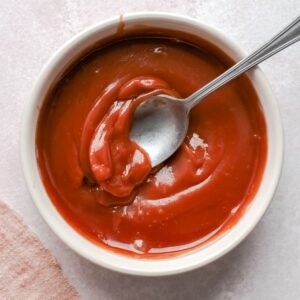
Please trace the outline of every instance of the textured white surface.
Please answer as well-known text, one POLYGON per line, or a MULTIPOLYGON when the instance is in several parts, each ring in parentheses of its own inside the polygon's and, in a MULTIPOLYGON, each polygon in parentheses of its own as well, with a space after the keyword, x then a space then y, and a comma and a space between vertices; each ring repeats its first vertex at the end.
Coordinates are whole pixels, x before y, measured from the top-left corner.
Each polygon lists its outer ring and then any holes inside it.
POLYGON ((39 71, 50 55, 72 36, 87 26, 116 14, 143 10, 175 12, 189 15, 218 28, 241 45, 244 49, 251 51, 300 14, 300 0, 198 0, 191 1, 181 0, 141 0, 137 1, 123 0, 104 1, 100 0, 13 0, 0 2, 0 70, 0 198, 9 203, 23 216, 25 221, 39 236, 41 240, 52 252, 60 263, 65 273, 84 299, 263 299, 300 299, 300 183, 300 124, 299 120, 300 102, 300 42, 265 63, 261 66, 267 77, 280 104, 285 131, 286 149, 283 173, 275 198, 263 219, 256 228, 244 242, 229 254, 217 261, 201 269, 181 275, 162 278, 141 278, 118 274, 93 265, 70 250, 53 234, 41 218, 31 201, 23 179, 19 155, 19 131, 23 106, 39 71))

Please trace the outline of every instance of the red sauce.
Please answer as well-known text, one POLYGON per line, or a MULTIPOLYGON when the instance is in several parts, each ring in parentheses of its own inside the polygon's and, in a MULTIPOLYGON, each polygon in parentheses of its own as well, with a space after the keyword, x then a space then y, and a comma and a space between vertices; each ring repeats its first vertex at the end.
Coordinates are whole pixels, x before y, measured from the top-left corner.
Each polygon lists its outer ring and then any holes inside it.
POLYGON ((136 105, 154 93, 164 93, 185 97, 216 77, 233 63, 222 51, 205 41, 176 32, 151 33, 144 30, 143 35, 139 31, 126 38, 120 38, 97 47, 74 64, 53 89, 45 101, 40 113, 37 129, 37 156, 41 174, 46 190, 58 210, 71 226, 93 242, 124 254, 146 257, 161 257, 165 255, 177 254, 210 240, 232 226, 238 219, 255 194, 260 182, 266 160, 266 127, 258 98, 248 78, 243 76, 221 88, 192 110, 188 134, 182 147, 164 164, 152 170, 147 153, 128 138, 132 116, 136 105))

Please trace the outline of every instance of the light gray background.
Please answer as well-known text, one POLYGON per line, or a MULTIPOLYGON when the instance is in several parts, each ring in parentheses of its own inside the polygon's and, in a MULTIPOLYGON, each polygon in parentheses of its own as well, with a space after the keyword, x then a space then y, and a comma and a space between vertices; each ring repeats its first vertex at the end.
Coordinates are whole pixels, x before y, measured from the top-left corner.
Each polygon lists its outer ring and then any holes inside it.
POLYGON ((300 299, 300 124, 299 120, 300 108, 300 42, 261 65, 280 104, 284 126, 286 146, 283 173, 275 198, 263 219, 246 240, 228 255, 201 269, 181 275, 162 278, 142 278, 118 274, 96 266, 75 254, 56 237, 41 218, 33 204, 25 185, 21 169, 19 154, 19 137, 20 123, 23 107, 38 73, 51 54, 76 33, 88 26, 116 14, 143 10, 175 12, 188 15, 218 28, 241 45, 246 50, 251 51, 274 34, 300 14, 300 0, 204 0, 200 1, 160 0, 76 0, 20 0, 0 1, 0 192, 0 199, 7 202, 23 216, 25 221, 38 235, 46 247, 50 249, 57 259, 66 275, 84 299, 290 299, 300 299))

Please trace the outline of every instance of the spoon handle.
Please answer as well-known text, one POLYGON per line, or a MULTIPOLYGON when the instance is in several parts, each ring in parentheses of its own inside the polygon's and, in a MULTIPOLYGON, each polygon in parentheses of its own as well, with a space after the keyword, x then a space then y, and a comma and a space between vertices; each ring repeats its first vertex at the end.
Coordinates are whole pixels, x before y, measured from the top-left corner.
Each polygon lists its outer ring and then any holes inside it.
POLYGON ((298 18, 272 39, 267 43, 250 55, 246 57, 237 63, 229 69, 223 73, 215 79, 185 99, 186 106, 189 110, 199 103, 206 96, 225 84, 238 76, 242 73, 247 71, 261 62, 287 47, 300 40, 300 16, 298 18))

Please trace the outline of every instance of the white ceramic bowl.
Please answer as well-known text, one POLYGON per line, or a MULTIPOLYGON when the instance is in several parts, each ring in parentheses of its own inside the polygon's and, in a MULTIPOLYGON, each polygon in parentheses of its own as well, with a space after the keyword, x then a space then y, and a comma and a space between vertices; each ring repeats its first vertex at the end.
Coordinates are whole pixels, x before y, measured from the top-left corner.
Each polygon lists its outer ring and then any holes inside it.
MULTIPOLYGON (((35 204, 45 220, 55 233, 72 249, 89 260, 101 266, 124 273, 149 276, 158 276, 179 273, 199 267, 215 260, 228 252, 244 239, 260 220, 273 197, 280 176, 283 153, 283 137, 281 121, 277 103, 261 70, 256 68, 248 73, 262 104, 267 125, 268 146, 266 166, 260 186, 258 191, 245 213, 234 227, 209 244, 176 257, 152 260, 136 259, 116 254, 94 244, 77 233, 62 217, 53 205, 46 192, 40 177, 36 158, 35 147, 36 127, 39 109, 49 90, 74 59, 87 48, 96 42, 115 33, 120 18, 116 17, 91 27, 77 35, 55 53, 42 70, 36 82, 31 96, 27 102, 22 126, 21 147, 21 155, 25 178, 35 204)), ((172 14, 160 13, 138 13, 124 15, 125 29, 140 24, 162 28, 178 30, 200 36, 216 45, 236 61, 245 56, 245 52, 240 49, 237 45, 218 31, 191 18, 172 14)))

